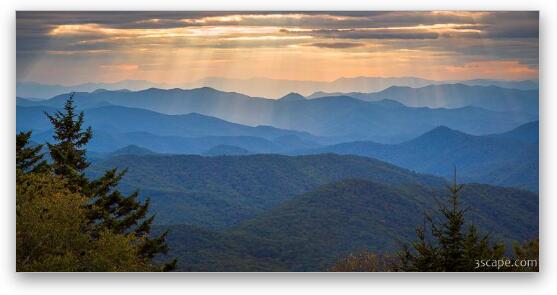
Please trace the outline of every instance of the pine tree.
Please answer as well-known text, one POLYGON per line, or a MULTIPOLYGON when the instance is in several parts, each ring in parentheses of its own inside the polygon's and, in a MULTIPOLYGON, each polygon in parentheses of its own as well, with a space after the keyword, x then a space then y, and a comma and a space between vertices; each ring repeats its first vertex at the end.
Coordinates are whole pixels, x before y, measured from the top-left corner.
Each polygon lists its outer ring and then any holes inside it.
POLYGON ((532 240, 526 241, 522 244, 518 244, 513 246, 514 254, 516 259, 521 260, 524 262, 528 262, 529 264, 516 269, 517 271, 528 272, 539 272, 539 237, 532 240))
MULTIPOLYGON (((54 139, 58 141, 54 144, 48 144, 53 163, 53 172, 65 179, 73 191, 80 192, 89 198, 87 214, 90 221, 91 234, 96 237, 103 231, 108 230, 113 233, 133 236, 140 247, 139 255, 144 258, 151 259, 158 253, 166 253, 168 249, 165 240, 167 231, 155 238, 149 238, 150 229, 154 216, 147 217, 149 199, 142 204, 138 199, 139 194, 137 191, 127 196, 121 193, 116 187, 126 172, 126 170, 120 172, 114 169, 105 172, 103 176, 98 179, 89 181, 83 172, 90 164, 86 159, 86 151, 85 146, 94 135, 90 126, 83 132, 84 115, 83 111, 76 115, 72 94, 66 102, 64 108, 64 112, 59 111, 53 115, 46 114, 55 129, 54 139)), ((176 264, 176 260, 163 266, 163 270, 171 270, 176 264)))
POLYGON ((88 200, 82 194, 70 191, 64 179, 51 173, 34 173, 20 174, 17 179, 16 192, 16 271, 32 272, 36 271, 63 272, 76 271, 84 272, 95 271, 99 272, 110 271, 152 271, 154 266, 149 259, 144 258, 139 255, 140 248, 134 239, 134 235, 121 235, 103 229, 94 239, 87 230, 88 226, 87 209, 84 204, 88 200))
POLYGON ((43 145, 39 145, 32 147, 29 146, 29 140, 33 132, 30 131, 26 132, 21 132, 17 134, 16 139, 16 171, 19 173, 24 173, 38 172, 45 171, 48 167, 47 162, 43 159, 43 155, 41 152, 43 145))
POLYGON ((57 111, 53 116, 45 112, 55 131, 54 138, 57 142, 54 144, 47 143, 50 154, 53 161, 53 170, 55 174, 62 177, 66 180, 72 191, 78 191, 86 188, 88 181, 83 172, 90 164, 85 157, 86 151, 84 147, 92 137, 93 133, 91 127, 82 132, 82 126, 84 122, 84 115, 81 111, 77 116, 75 113, 73 94, 71 94, 64 106, 64 112, 57 111))
POLYGON ((439 216, 425 214, 425 225, 416 229, 417 239, 410 246, 405 245, 400 257, 403 271, 453 272, 476 271, 476 260, 497 259, 502 258, 504 253, 504 245, 500 243, 491 243, 489 234, 481 235, 473 224, 465 228, 465 214, 467 209, 461 207, 459 200, 459 193, 464 186, 456 183, 456 173, 452 184, 449 188, 450 195, 448 205, 441 203, 438 209, 439 216), (428 225, 432 239, 428 239, 427 233, 428 225))

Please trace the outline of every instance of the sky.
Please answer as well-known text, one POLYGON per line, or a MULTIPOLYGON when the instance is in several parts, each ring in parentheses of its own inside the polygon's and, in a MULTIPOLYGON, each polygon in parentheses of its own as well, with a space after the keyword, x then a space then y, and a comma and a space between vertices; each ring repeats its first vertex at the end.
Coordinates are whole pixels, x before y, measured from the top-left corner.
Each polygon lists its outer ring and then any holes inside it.
POLYGON ((343 77, 371 76, 376 77, 417 77, 436 80, 499 79, 514 80, 537 79, 539 68, 539 12, 436 11, 346 12, 32 12, 18 11, 16 17, 16 38, 17 80, 53 84, 72 85, 90 82, 115 82, 123 80, 147 80, 158 83, 179 84, 209 77, 218 77, 246 79, 257 77, 294 80, 331 81, 343 77))

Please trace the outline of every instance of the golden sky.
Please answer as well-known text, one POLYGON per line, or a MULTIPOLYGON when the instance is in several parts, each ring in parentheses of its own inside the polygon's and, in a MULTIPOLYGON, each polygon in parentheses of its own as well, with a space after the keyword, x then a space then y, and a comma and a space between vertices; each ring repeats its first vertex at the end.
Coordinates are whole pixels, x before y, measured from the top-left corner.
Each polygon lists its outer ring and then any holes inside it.
POLYGON ((458 11, 400 12, 17 12, 17 81, 33 81, 68 85, 89 82, 113 82, 130 79, 148 80, 160 83, 178 84, 208 77, 243 78, 262 77, 277 79, 327 81, 343 77, 368 76, 396 77, 409 76, 438 80, 461 80, 481 78, 521 80, 538 78, 538 12, 470 12, 458 11))

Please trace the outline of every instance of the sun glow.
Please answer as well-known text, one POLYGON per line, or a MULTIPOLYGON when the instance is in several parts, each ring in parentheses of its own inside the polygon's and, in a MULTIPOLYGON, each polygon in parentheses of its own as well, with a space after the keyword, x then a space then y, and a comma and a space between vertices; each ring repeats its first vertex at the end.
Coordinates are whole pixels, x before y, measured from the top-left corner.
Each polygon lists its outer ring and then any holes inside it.
MULTIPOLYGON (((536 19, 529 16, 501 14, 496 20, 493 12, 435 11, 427 12, 333 13, 319 12, 241 13, 189 14, 179 17, 165 18, 164 13, 131 19, 123 25, 114 20, 102 21, 102 13, 90 23, 76 23, 71 19, 46 26, 47 32, 42 38, 49 41, 33 48, 41 48, 41 60, 25 70, 26 79, 49 81, 57 76, 49 73, 59 68, 72 73, 62 79, 102 81, 133 79, 180 82, 216 76, 235 78, 262 77, 321 81, 353 76, 417 76, 425 78, 458 79, 464 78, 523 79, 536 78, 538 74, 537 39, 525 39, 519 34, 522 27, 530 26, 529 32, 537 28, 536 19), (506 17, 511 31, 504 26, 496 24, 506 17), (85 66, 88 72, 76 72, 85 66)), ((19 59, 17 65, 25 65, 28 59, 19 59)))

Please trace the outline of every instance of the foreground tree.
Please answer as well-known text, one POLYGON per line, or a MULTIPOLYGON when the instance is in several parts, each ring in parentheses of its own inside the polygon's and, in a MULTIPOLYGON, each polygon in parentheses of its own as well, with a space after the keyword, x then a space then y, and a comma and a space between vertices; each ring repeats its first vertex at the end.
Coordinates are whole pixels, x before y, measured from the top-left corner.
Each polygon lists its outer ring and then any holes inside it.
MULTIPOLYGON (((152 259, 158 253, 167 253, 168 248, 165 242, 167 231, 152 239, 149 235, 154 216, 146 217, 149 205, 149 199, 142 203, 138 200, 139 193, 137 191, 127 196, 115 189, 126 171, 119 172, 115 169, 107 171, 101 178, 89 181, 83 171, 91 164, 87 161, 85 145, 89 142, 94 134, 90 126, 83 130, 84 112, 76 113, 72 94, 65 103, 63 112, 59 111, 52 115, 46 114, 51 122, 55 132, 54 138, 57 142, 48 146, 53 163, 53 172, 67 181, 71 192, 80 192, 88 198, 88 205, 87 216, 90 220, 89 225, 93 236, 99 236, 104 231, 125 235, 133 237, 140 250, 138 254, 141 258, 152 259)), ((162 266, 162 270, 172 270, 176 264, 175 260, 162 266)))
MULTIPOLYGON (((47 144, 53 164, 47 165, 40 153, 41 146, 29 147, 30 132, 18 134, 16 152, 16 164, 18 173, 17 187, 34 186, 33 183, 25 183, 23 176, 50 177, 63 184, 64 191, 58 186, 50 193, 62 196, 73 196, 77 199, 73 205, 78 204, 83 208, 74 216, 63 210, 64 202, 56 202, 49 205, 53 208, 45 210, 52 212, 56 206, 61 206, 57 212, 62 215, 71 216, 79 222, 84 215, 85 223, 79 223, 79 228, 73 227, 67 229, 59 228, 65 233, 73 232, 74 236, 67 236, 59 241, 71 241, 75 238, 75 245, 81 245, 79 239, 87 237, 90 245, 96 245, 97 249, 104 249, 97 244, 102 241, 105 248, 111 245, 122 248, 140 261, 142 266, 148 266, 149 270, 159 270, 168 271, 175 268, 176 260, 158 266, 152 263, 154 256, 167 252, 166 232, 154 238, 150 237, 151 225, 155 216, 147 216, 150 201, 140 202, 138 191, 126 196, 116 189, 125 172, 114 169, 105 172, 103 176, 95 180, 89 180, 84 172, 90 164, 86 159, 86 145, 94 134, 89 126, 83 131, 84 116, 83 112, 76 114, 72 95, 66 102, 63 111, 59 111, 52 115, 46 114, 54 127, 56 143, 47 144), (133 249, 118 246, 118 243, 129 243, 133 249), (123 239, 118 241, 106 238, 112 236, 123 239)), ((49 233, 33 232, 34 227, 22 227, 21 237, 33 236, 39 239, 49 237, 49 233)), ((33 216, 33 210, 18 213, 22 222, 33 216)), ((34 249, 23 261, 26 266, 29 259, 37 257, 34 249)), ((18 191, 18 199, 21 194, 33 194, 33 191, 18 191)), ((60 223, 53 223, 52 226, 65 226, 63 217, 60 223)), ((29 202, 34 206, 45 207, 49 206, 29 202)), ((23 245, 21 253, 28 253, 23 245)), ((67 248, 63 245, 58 245, 62 250, 67 248)), ((112 264, 105 260, 107 267, 112 264)), ((44 192, 45 197, 50 192, 44 192)), ((114 263, 120 261, 115 258, 114 263)))
POLYGON ((337 261, 334 266, 328 270, 332 272, 392 272, 399 271, 400 267, 398 257, 390 255, 384 255, 366 251, 351 255, 350 255, 337 261))
MULTIPOLYGON (((83 112, 76 114, 73 97, 71 94, 64 106, 64 112, 59 111, 53 115, 46 114, 55 130, 54 138, 57 142, 48 146, 53 162, 54 173, 67 181, 72 191, 82 193, 89 198, 87 215, 90 220, 91 229, 97 236, 101 232, 107 230, 114 233, 133 236, 140 249, 139 254, 142 258, 151 259, 160 253, 167 253, 168 249, 166 242, 167 231, 152 239, 149 235, 154 216, 146 217, 149 206, 149 199, 142 203, 138 200, 139 195, 137 191, 127 196, 119 192, 116 188, 126 171, 119 172, 115 169, 109 170, 100 178, 92 181, 88 180, 84 172, 90 164, 87 160, 85 146, 94 135, 90 126, 83 130, 84 116, 83 112)), ((175 260, 162 266, 163 270, 172 270, 176 264, 175 260)))
MULTIPOLYGON (((338 261, 330 270, 347 272, 366 271, 372 272, 377 271, 435 272, 460 272, 495 271, 498 269, 486 267, 478 269, 478 261, 490 261, 508 259, 504 257, 505 249, 504 244, 497 242, 493 242, 488 234, 481 234, 473 224, 467 224, 465 217, 467 209, 460 205, 459 193, 464 186, 456 184, 456 177, 449 189, 448 202, 439 204, 436 214, 425 214, 425 225, 416 228, 417 239, 409 245, 404 245, 402 250, 395 256, 365 252, 349 256, 338 261)), ((531 259, 537 259, 537 242, 534 241, 515 247, 516 258, 527 257, 536 257, 531 259)), ((506 270, 528 271, 528 268, 515 268, 506 270)))
POLYGON ((86 193, 89 188, 89 183, 83 172, 90 164, 86 159, 86 153, 85 146, 93 136, 91 126, 84 131, 81 129, 84 122, 84 113, 75 114, 73 93, 64 104, 64 112, 58 111, 52 115, 45 113, 51 123, 54 130, 54 137, 56 144, 47 143, 51 158, 53 162, 52 166, 55 174, 65 179, 70 189, 75 192, 82 192, 86 193))
POLYGON ((516 245, 513 247, 515 258, 523 262, 527 262, 529 265, 522 266, 517 269, 518 271, 531 272, 539 272, 539 238, 527 241, 520 245, 516 245))
MULTIPOLYGON (((400 256, 403 271, 440 272, 462 272, 483 271, 477 268, 476 260, 486 260, 503 259, 505 248, 503 244, 498 242, 492 242, 489 234, 480 234, 474 225, 465 226, 465 215, 466 209, 460 206, 459 193, 464 185, 457 185, 456 178, 449 189, 450 193, 448 204, 440 204, 437 216, 425 214, 426 225, 416 228, 417 240, 410 245, 405 245, 400 256), (429 228, 430 238, 427 234, 429 228)), ((492 271, 489 269, 482 269, 486 271, 492 271)))
POLYGON ((88 200, 85 196, 69 190, 66 181, 49 173, 33 173, 21 174, 17 179, 16 192, 16 271, 147 271, 156 269, 149 260, 141 257, 133 235, 121 235, 105 230, 101 231, 96 238, 92 238, 87 231, 88 224, 87 211, 83 205, 88 200))
POLYGON ((48 167, 47 163, 43 158, 43 154, 40 152, 44 145, 37 145, 33 147, 30 146, 30 138, 33 132, 30 131, 26 132, 21 132, 16 135, 16 170, 17 174, 24 174, 34 172, 42 172, 49 168, 48 167))

